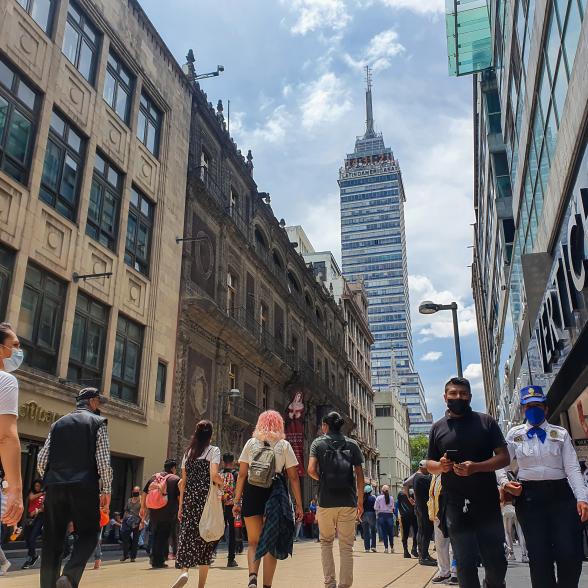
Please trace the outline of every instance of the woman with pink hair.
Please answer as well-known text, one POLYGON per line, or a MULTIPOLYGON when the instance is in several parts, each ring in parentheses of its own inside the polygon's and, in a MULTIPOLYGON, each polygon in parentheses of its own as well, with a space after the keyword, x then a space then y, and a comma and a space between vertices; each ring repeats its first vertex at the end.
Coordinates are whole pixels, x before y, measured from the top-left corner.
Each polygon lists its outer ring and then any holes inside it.
MULTIPOLYGON (((295 511, 297 520, 301 519, 303 514, 300 484, 298 473, 298 461, 289 442, 285 440, 284 423, 282 416, 276 411, 270 410, 262 413, 259 417, 251 439, 246 442, 239 460, 240 467, 236 489, 233 514, 244 518, 248 537, 248 561, 249 575, 248 588, 257 588, 257 578, 261 561, 255 559, 256 550, 263 530, 266 503, 272 494, 272 486, 266 488, 250 484, 248 478, 249 466, 264 447, 271 447, 275 456, 275 474, 287 473, 295 500, 295 511)), ((263 588, 270 588, 277 564, 277 559, 268 552, 263 558, 263 588)))

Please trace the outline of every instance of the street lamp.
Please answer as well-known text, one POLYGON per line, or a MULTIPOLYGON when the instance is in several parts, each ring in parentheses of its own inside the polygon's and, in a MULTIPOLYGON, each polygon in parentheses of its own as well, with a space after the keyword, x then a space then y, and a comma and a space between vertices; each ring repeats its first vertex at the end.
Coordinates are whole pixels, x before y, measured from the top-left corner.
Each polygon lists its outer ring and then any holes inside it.
POLYGON ((441 304, 437 304, 431 301, 423 301, 419 307, 419 311, 421 314, 428 315, 434 314, 439 311, 448 310, 452 310, 456 358, 457 369, 458 377, 463 377, 459 332, 459 327, 458 323, 457 310, 458 307, 456 301, 446 305, 441 304))

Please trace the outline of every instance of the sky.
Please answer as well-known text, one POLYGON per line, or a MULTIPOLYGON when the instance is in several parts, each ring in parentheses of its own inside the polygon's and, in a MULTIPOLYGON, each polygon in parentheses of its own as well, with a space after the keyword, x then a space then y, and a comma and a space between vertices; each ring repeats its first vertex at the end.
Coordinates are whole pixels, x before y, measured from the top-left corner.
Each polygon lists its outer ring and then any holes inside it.
POLYGON ((443 383, 456 372, 451 312, 443 312, 430 316, 418 315, 418 303, 423 300, 458 303, 464 372, 472 380, 475 408, 484 408, 482 377, 471 287, 473 192, 472 78, 452 78, 448 75, 443 0, 159 0, 140 0, 147 14, 181 65, 189 48, 194 49, 197 73, 213 72, 219 64, 226 68, 221 76, 200 82, 213 105, 221 98, 227 115, 230 100, 230 131, 243 153, 252 148, 255 178, 260 191, 270 192, 274 214, 291 225, 302 225, 317 251, 331 250, 340 261, 340 219, 337 177, 346 154, 353 151, 355 137, 365 132, 365 84, 363 66, 372 65, 375 126, 400 162, 406 194, 406 222, 410 295, 415 363, 423 381, 428 405, 435 418, 443 416, 443 383))

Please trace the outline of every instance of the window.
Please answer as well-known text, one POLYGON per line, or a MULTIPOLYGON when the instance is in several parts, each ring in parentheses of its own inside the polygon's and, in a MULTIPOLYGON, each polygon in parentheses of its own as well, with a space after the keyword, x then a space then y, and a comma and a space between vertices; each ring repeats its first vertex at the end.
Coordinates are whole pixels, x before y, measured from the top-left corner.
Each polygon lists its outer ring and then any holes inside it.
POLYGON ((70 1, 65 29, 62 51, 67 58, 76 68, 87 81, 93 84, 94 80, 98 53, 98 34, 96 29, 89 19, 83 14, 76 4, 70 1))
POLYGON ((56 369, 60 340, 66 290, 66 285, 48 273, 30 264, 26 272, 20 313, 18 325, 18 332, 22 345, 25 350, 25 362, 29 365, 54 374, 56 369))
POLYGON ((0 245, 0 316, 4 317, 6 314, 9 292, 11 286, 12 274, 14 263, 14 252, 0 245))
POLYGON ((232 318, 236 318, 237 306, 237 280, 235 276, 230 272, 228 272, 227 277, 227 312, 232 318))
POLYGON ((100 387, 102 380, 104 353, 108 322, 108 308, 79 291, 76 305, 69 362, 68 379, 83 385, 100 387))
POLYGON ((158 364, 157 373, 156 388, 155 399, 157 402, 164 403, 165 401, 166 384, 167 378, 167 364, 159 360, 158 364))
POLYGON ((267 305, 263 301, 260 304, 260 320, 261 334, 268 332, 269 328, 268 329, 269 321, 269 310, 267 305))
POLYGON ((54 0, 18 0, 19 3, 24 9, 47 34, 50 34, 55 4, 54 0))
POLYGON ((119 314, 117 328, 112 375, 111 396, 132 404, 137 404, 138 398, 138 389, 143 338, 143 327, 119 314))
POLYGON ((62 215, 70 220, 74 221, 76 216, 83 165, 85 146, 85 141, 77 131, 58 113, 53 111, 52 115, 39 196, 41 200, 58 211, 62 215))
POLYGON ((155 206, 141 193, 132 186, 128 218, 125 254, 125 263, 141 273, 149 276, 150 256, 154 217, 154 210, 155 206))
POLYGON ((86 228, 86 234, 110 249, 114 251, 116 247, 116 241, 118 230, 120 205, 122 194, 123 175, 119 172, 97 152, 95 161, 94 174, 92 183, 86 228))
POLYGON ((390 417, 391 415, 391 406, 387 405, 389 406, 376 406, 375 411, 376 417, 390 417))
POLYGON ((230 194, 230 213, 232 217, 240 215, 239 202, 239 194, 235 190, 235 189, 231 187, 230 194))
POLYGON ((144 93, 141 93, 140 108, 138 116, 137 135, 138 139, 144 144, 151 153, 157 157, 159 152, 159 148, 161 124, 162 115, 158 108, 154 105, 153 101, 144 93))
POLYGON ((0 60, 0 169, 17 181, 24 184, 27 182, 31 156, 34 140, 34 130, 39 99, 37 93, 9 66, 4 61, 0 60))
POLYGON ((200 166, 201 170, 201 179, 205 182, 209 174, 210 162, 210 158, 206 151, 202 150, 201 155, 201 162, 200 166))
POLYGON ((108 57, 103 95, 104 99, 107 103, 125 123, 129 123, 131 101, 133 82, 131 75, 120 59, 111 51, 108 57))
POLYGON ((238 389, 238 367, 235 363, 230 363, 229 366, 228 377, 229 375, 229 390, 238 389))
POLYGON ((269 387, 267 384, 263 384, 262 390, 261 405, 262 410, 265 411, 269 409, 269 387))

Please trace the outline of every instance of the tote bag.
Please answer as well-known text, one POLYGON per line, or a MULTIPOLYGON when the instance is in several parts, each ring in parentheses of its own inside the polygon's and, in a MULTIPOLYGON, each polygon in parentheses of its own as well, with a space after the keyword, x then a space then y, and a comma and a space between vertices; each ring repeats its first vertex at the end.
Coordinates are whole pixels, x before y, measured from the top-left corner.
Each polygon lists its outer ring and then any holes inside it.
POLYGON ((211 482, 207 498, 199 524, 199 533, 202 539, 206 542, 211 542, 219 540, 223 536, 225 528, 224 516, 221 498, 218 494, 214 484, 211 482))

